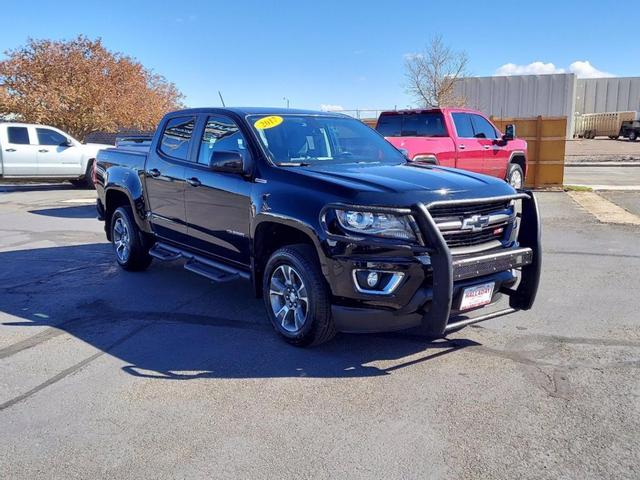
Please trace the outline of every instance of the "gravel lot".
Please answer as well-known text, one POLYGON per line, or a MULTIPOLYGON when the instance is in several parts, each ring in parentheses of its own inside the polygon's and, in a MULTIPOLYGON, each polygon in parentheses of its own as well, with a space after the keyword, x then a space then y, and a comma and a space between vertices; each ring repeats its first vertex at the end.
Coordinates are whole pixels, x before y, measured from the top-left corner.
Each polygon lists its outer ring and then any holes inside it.
POLYGON ((317 349, 303 350, 285 345, 270 330, 260 301, 251 298, 248 283, 214 285, 174 264, 155 263, 146 273, 125 273, 117 267, 90 202, 93 193, 52 185, 0 189, 0 478, 15 479, 56 478, 445 478, 556 479, 637 478, 640 459, 640 324, 637 295, 640 249, 638 228, 600 224, 563 193, 540 193, 545 249, 543 284, 534 310, 498 319, 458 332, 445 341, 429 343, 410 334, 342 336, 317 349))
POLYGON ((640 142, 631 142, 625 139, 621 138, 617 140, 612 140, 604 137, 589 140, 585 139, 574 139, 568 140, 566 144, 565 159, 566 162, 595 162, 612 161, 616 162, 623 161, 640 161, 640 142))

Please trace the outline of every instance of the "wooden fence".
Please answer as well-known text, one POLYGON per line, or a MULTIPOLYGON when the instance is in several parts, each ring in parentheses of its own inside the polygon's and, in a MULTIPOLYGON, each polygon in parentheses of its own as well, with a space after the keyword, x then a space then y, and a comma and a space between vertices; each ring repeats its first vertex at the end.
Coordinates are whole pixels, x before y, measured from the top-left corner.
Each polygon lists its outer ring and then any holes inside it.
POLYGON ((567 117, 545 117, 540 116, 532 118, 491 118, 492 122, 503 132, 506 125, 510 123, 516 125, 516 136, 527 141, 528 147, 526 185, 535 188, 545 188, 562 187, 563 184, 567 121, 567 117))

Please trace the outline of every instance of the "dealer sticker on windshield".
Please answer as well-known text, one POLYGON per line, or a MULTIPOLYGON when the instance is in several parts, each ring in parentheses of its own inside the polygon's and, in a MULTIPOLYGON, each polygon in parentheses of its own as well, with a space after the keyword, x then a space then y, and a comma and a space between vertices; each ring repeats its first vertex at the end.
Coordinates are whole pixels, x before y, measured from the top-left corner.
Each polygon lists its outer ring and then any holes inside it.
POLYGON ((260 129, 267 129, 275 127, 279 125, 283 122, 283 118, 280 116, 268 116, 260 119, 254 122, 255 128, 260 129))
POLYGON ((493 295, 495 283, 493 282, 466 288, 464 289, 460 306, 460 310, 465 310, 482 306, 490 303, 493 295))

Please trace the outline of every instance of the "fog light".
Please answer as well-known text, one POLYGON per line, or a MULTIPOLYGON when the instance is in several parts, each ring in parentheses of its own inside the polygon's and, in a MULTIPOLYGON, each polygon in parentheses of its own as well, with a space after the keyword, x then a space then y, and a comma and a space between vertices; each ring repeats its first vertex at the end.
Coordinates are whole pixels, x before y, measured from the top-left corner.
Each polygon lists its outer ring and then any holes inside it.
POLYGON ((375 271, 371 271, 367 276, 367 285, 371 288, 375 287, 378 283, 379 279, 379 273, 375 271))

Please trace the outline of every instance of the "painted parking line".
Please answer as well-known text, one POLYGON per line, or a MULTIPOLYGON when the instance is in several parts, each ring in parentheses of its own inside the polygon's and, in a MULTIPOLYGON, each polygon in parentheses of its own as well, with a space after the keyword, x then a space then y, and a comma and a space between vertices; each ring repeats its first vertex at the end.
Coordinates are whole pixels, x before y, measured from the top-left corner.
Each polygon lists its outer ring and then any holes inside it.
POLYGON ((97 198, 80 198, 78 199, 73 199, 61 200, 60 203, 95 203, 96 199, 97 198))
POLYGON ((634 225, 640 225, 640 218, 612 202, 593 192, 588 192, 570 191, 568 193, 571 198, 599 221, 603 223, 627 224, 634 225))

